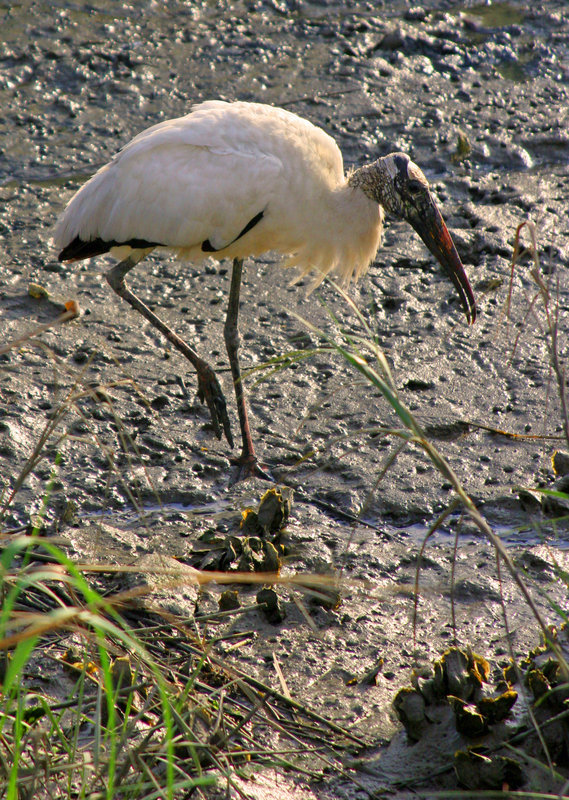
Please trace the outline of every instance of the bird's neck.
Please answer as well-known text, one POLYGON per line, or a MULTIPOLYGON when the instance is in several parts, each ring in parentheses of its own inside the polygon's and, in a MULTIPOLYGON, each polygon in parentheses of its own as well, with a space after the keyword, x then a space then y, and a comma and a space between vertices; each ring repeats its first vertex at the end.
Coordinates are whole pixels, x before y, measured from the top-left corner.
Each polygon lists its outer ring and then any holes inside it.
POLYGON ((326 273, 331 273, 342 282, 346 282, 363 274, 373 259, 380 244, 383 216, 381 207, 356 185, 346 181, 331 191, 327 190, 298 208, 293 227, 287 229, 287 222, 290 217, 290 210, 284 208, 279 220, 279 227, 284 239, 283 245, 277 244, 277 249, 291 253, 289 242, 296 237, 297 243, 287 261, 287 265, 298 265, 303 273, 314 270, 316 274, 314 285, 318 283, 326 273))
POLYGON ((367 197, 385 208, 390 208, 392 204, 392 200, 390 189, 393 190, 393 183, 387 171, 385 159, 381 158, 374 162, 356 169, 348 176, 348 185, 354 188, 360 189, 367 197))

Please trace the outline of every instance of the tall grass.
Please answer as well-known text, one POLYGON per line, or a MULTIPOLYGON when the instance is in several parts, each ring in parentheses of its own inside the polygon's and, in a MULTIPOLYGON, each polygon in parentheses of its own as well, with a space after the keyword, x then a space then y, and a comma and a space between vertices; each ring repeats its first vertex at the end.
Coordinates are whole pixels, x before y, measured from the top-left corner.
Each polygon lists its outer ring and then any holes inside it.
MULTIPOLYGON (((358 335, 346 334, 336 323, 334 335, 320 329, 298 315, 299 319, 314 333, 323 339, 358 373, 363 376, 372 389, 378 390, 397 415, 402 427, 383 431, 404 443, 421 449, 428 457, 438 472, 452 487, 456 496, 431 528, 432 533, 460 505, 474 524, 491 543, 510 573, 531 610, 545 639, 555 648, 549 627, 543 618, 533 598, 502 540, 495 534, 476 506, 447 460, 440 452, 399 395, 387 360, 366 320, 353 301, 342 288, 335 284, 335 288, 352 311, 361 326, 362 333, 358 335)), ((568 678, 569 670, 561 653, 559 654, 568 678)))
MULTIPOLYGON (((339 755, 348 745, 364 745, 362 740, 283 693, 278 692, 215 655, 214 640, 201 638, 191 620, 161 611, 154 603, 146 612, 139 602, 154 591, 146 584, 112 593, 97 587, 86 576, 112 570, 111 565, 83 565, 70 559, 62 549, 37 535, 4 537, 0 578, 3 600, 0 621, 0 653, 5 654, 0 705, 0 786, 9 800, 30 796, 109 798, 161 798, 204 797, 208 787, 224 784, 243 796, 235 777, 269 766, 300 771, 318 779, 329 766, 341 771, 339 755), (42 563, 33 562, 41 554, 42 563)), ((277 576, 206 573, 171 564, 162 570, 161 585, 172 589, 192 583, 278 580, 277 576)), ((207 615, 207 625, 215 623, 215 614, 207 615)))

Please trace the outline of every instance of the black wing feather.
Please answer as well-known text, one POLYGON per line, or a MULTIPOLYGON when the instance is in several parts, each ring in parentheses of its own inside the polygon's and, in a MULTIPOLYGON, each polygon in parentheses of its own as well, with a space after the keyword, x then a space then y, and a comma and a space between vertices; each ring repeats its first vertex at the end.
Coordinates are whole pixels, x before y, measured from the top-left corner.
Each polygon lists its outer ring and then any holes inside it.
POLYGON ((59 262, 68 261, 76 261, 100 255, 110 251, 111 248, 119 246, 128 246, 138 249, 144 249, 162 245, 157 242, 151 242, 147 240, 139 238, 134 238, 123 242, 119 242, 115 240, 107 241, 100 238, 88 241, 81 240, 80 237, 75 237, 71 242, 62 249, 58 256, 59 262))

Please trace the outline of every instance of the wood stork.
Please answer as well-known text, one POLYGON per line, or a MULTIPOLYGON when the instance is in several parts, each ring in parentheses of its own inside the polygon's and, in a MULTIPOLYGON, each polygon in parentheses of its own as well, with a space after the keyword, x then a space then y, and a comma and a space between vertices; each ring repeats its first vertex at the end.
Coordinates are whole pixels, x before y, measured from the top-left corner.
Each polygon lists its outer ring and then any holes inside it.
POLYGON ((477 317, 474 295, 453 242, 420 169, 404 153, 393 153, 344 175, 342 155, 334 140, 318 127, 286 110, 258 103, 209 101, 194 106, 188 115, 160 123, 140 133, 74 195, 58 221, 53 237, 61 261, 76 261, 109 252, 120 261, 105 274, 112 289, 157 328, 192 363, 197 373, 199 398, 208 405, 216 435, 221 438, 221 427, 231 447, 233 443, 224 395, 212 368, 128 288, 124 280, 128 272, 155 248, 165 248, 193 262, 209 257, 234 259, 224 334, 236 397, 243 447, 239 458, 240 478, 261 473, 250 432, 238 357, 238 310, 243 258, 273 251, 286 256, 285 265, 297 265, 303 273, 315 271, 317 284, 330 272, 342 282, 361 275, 373 260, 381 240, 384 210, 409 222, 438 261, 455 286, 469 323, 477 317))

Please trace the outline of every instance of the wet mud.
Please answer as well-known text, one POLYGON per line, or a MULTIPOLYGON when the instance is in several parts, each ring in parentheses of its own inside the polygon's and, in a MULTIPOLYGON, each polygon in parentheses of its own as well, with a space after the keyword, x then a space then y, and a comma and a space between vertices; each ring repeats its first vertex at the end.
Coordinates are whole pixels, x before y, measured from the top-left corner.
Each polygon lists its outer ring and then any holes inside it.
MULTIPOLYGON (((257 503, 266 486, 259 480, 229 486, 231 450, 214 437, 206 409, 196 398, 195 377, 175 351, 113 295, 102 275, 111 259, 62 266, 50 244, 50 229, 74 190, 137 132, 209 98, 260 101, 288 108, 321 126, 338 141, 348 169, 398 149, 409 153, 431 183, 477 296, 479 320, 467 327, 451 288, 409 226, 387 219, 383 246, 366 277, 348 290, 388 358, 403 398, 535 585, 556 594, 552 553, 563 564, 568 532, 559 506, 544 511, 538 489, 553 486, 562 473, 551 464, 556 450, 564 451, 563 418, 548 348, 547 318, 527 254, 510 270, 517 226, 530 218, 536 225, 541 273, 555 301, 560 349, 566 353, 568 299, 569 13, 565 3, 471 5, 427 2, 413 9, 403 3, 253 2, 228 4, 0 3, 0 283, 1 346, 52 322, 70 299, 82 308, 79 318, 42 332, 0 356, 0 475, 5 498, 16 488, 4 525, 13 530, 40 510, 55 470, 46 516, 80 558, 132 563, 153 553, 187 559, 204 529, 228 524, 223 515, 257 503), (18 482, 42 434, 54 425, 38 464, 18 482), (48 297, 28 292, 31 283, 46 288, 48 297)), ((390 704, 415 663, 435 659, 453 639, 450 584, 453 559, 458 638, 503 667, 510 655, 501 619, 500 594, 506 595, 516 658, 538 643, 537 626, 512 584, 498 580, 494 550, 455 514, 427 546, 422 575, 425 586, 413 644, 413 584, 422 535, 452 500, 452 490, 418 447, 402 449, 380 482, 378 478, 398 444, 384 430, 401 426, 383 399, 334 356, 301 318, 333 335, 336 323, 349 333, 362 333, 357 318, 330 284, 310 296, 269 256, 246 264, 241 307, 242 353, 254 436, 261 457, 279 483, 295 489, 288 528, 289 569, 321 572, 328 565, 354 581, 338 609, 313 608, 317 637, 288 596, 286 621, 273 626, 255 612, 235 625, 257 626, 260 634, 234 658, 267 681, 274 680, 271 652, 278 652, 292 692, 379 746, 402 729, 390 704), (370 668, 381 656, 384 664, 375 686, 349 685, 349 677, 370 668)), ((239 431, 222 334, 231 265, 212 261, 198 267, 153 254, 130 273, 132 287, 215 366, 227 396, 234 432, 239 431)), ((317 797, 353 797, 352 788, 335 779, 331 786, 309 789, 317 797)), ((397 786, 398 778, 364 770, 369 791, 397 786)), ((546 601, 538 600, 548 621, 558 622, 546 601)), ((217 603, 214 589, 199 602, 217 603)))

